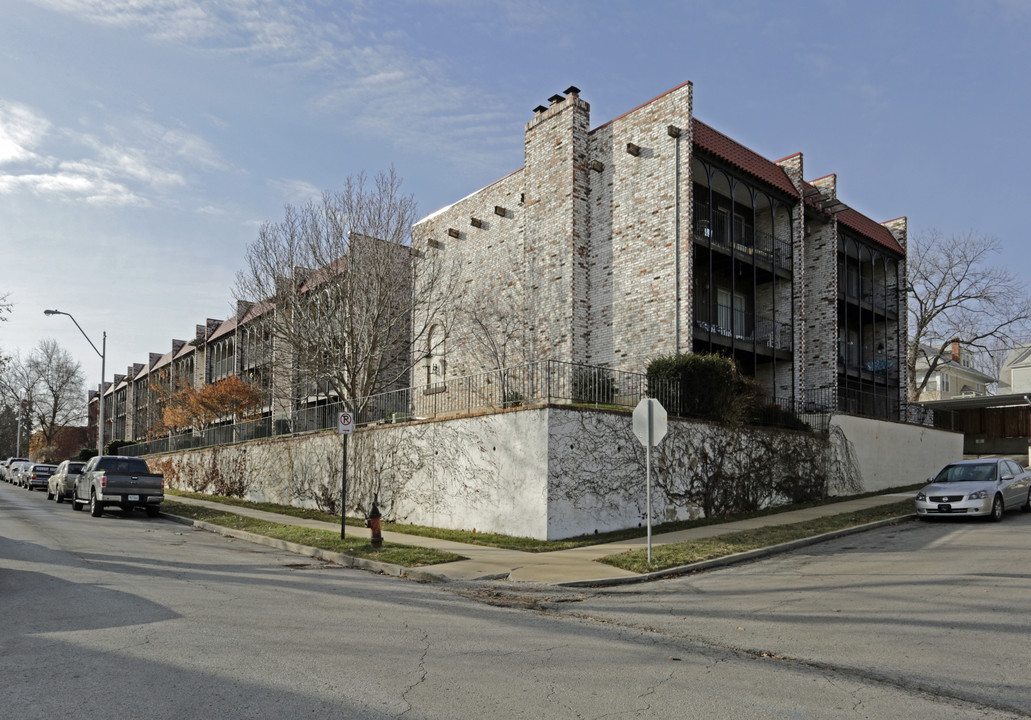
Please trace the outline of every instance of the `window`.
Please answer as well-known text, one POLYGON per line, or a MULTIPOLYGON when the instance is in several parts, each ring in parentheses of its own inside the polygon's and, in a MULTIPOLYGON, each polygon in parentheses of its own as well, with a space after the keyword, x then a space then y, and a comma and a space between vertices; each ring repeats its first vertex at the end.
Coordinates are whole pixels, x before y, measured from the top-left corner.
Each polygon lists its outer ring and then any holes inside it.
POLYGON ((951 392, 950 382, 950 378, 947 374, 943 373, 939 373, 940 379, 940 385, 942 392, 951 392))
POLYGON ((749 220, 742 214, 734 212, 734 237, 735 241, 751 246, 753 238, 753 228, 749 220))
POLYGON ((726 208, 717 208, 715 220, 716 225, 715 230, 715 240, 721 244, 728 245, 730 241, 730 230, 729 213, 726 208))
POLYGON ((843 331, 839 331, 839 357, 842 363, 849 367, 857 367, 859 363, 860 352, 858 331, 851 329, 846 333, 843 331))
POLYGON ((435 325, 430 328, 427 338, 426 353, 424 357, 425 376, 427 385, 444 384, 446 372, 446 348, 443 333, 439 325, 435 325))
POLYGON ((717 298, 718 326, 724 333, 741 335, 746 333, 746 300, 744 295, 740 293, 732 293, 728 290, 723 288, 717 288, 717 298))

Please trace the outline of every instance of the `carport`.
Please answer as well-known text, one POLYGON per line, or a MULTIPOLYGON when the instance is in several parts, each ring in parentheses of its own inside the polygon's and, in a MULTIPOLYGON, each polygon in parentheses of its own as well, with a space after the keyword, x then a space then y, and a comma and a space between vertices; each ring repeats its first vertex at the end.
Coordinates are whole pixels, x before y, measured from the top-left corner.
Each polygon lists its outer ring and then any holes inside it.
POLYGON ((935 427, 964 433, 964 455, 1006 455, 1023 456, 1027 465, 1029 448, 1031 441, 1031 394, 1013 394, 958 398, 920 403, 924 407, 934 411, 934 423, 935 427))

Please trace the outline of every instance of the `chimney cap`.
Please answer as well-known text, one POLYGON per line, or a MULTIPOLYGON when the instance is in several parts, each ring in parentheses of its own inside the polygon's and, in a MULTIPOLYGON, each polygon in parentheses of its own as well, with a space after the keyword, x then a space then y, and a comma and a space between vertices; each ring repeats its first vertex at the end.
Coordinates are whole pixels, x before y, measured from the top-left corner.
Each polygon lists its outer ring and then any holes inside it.
POLYGON ((540 105, 539 105, 532 109, 535 114, 539 114, 547 110, 546 106, 540 105))
POLYGON ((577 95, 580 93, 580 89, 575 86, 571 85, 571 86, 567 88, 564 92, 567 96, 570 95, 577 95))
POLYGON ((556 94, 548 98, 549 102, 553 104, 560 102, 565 98, 562 95, 556 94))

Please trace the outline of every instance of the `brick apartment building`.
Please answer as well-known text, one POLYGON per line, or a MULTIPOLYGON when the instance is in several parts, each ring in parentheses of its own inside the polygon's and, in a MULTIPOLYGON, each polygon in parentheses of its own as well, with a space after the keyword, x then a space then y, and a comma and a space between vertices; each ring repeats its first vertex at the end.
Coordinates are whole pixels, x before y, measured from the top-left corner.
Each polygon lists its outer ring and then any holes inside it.
MULTIPOLYGON (((105 414, 105 439, 141 440, 148 438, 151 431, 161 425, 162 407, 155 387, 166 386, 170 391, 187 386, 196 387, 234 375, 269 390, 269 405, 262 409, 267 415, 272 409, 272 338, 261 316, 268 307, 247 302, 238 302, 236 315, 226 320, 208 318, 205 323, 196 325, 194 338, 188 341, 173 338, 170 351, 163 353, 151 353, 147 363, 137 363, 127 368, 126 374, 115 374, 112 381, 104 386, 105 414)), ((98 417, 98 392, 92 391, 89 398, 89 421, 93 438, 98 417)))
POLYGON ((537 108, 525 128, 525 166, 415 224, 412 244, 419 252, 458 253, 464 263, 462 309, 445 343, 429 339, 417 383, 442 381, 505 364, 550 359, 642 372, 651 358, 674 353, 717 352, 734 357, 743 372, 760 380, 777 400, 826 403, 840 411, 899 420, 904 400, 906 218, 877 223, 838 199, 835 174, 806 182, 801 152, 771 162, 694 117, 691 83, 686 83, 600 126, 590 130, 590 107, 574 86, 537 108))
MULTIPOLYGON (((686 83, 596 128, 590 130, 590 107, 574 86, 537 108, 525 128, 525 166, 417 223, 412 231, 415 253, 456 253, 461 260, 463 292, 454 297, 449 318, 427 336, 412 383, 448 393, 448 379, 537 360, 554 360, 639 372, 656 356, 692 352, 719 352, 733 357, 743 372, 760 380, 778 401, 812 403, 843 412, 899 420, 905 398, 905 217, 878 224, 838 199, 835 174, 805 182, 801 152, 772 162, 693 117, 692 83, 686 83)), ((278 417, 301 405, 329 402, 325 388, 282 387, 299 382, 262 319, 270 306, 241 302, 229 320, 208 319, 189 341, 173 340, 170 351, 129 367, 104 387, 106 437, 142 441, 160 422, 160 404, 153 395, 154 383, 202 385, 236 374, 269 390, 264 416, 278 417)), ((90 394, 91 427, 95 433, 98 395, 90 394)))

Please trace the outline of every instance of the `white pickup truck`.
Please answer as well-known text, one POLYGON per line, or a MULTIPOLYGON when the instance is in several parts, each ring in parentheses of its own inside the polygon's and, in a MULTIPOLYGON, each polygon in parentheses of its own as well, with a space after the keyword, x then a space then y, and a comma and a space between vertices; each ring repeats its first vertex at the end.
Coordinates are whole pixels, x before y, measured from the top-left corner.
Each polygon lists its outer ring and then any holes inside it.
POLYGON ((89 460, 76 480, 72 499, 73 509, 80 510, 88 504, 92 517, 99 517, 107 506, 116 505, 128 513, 137 508, 144 508, 149 517, 156 517, 164 497, 162 474, 151 473, 145 460, 135 457, 113 456, 96 456, 89 460))

